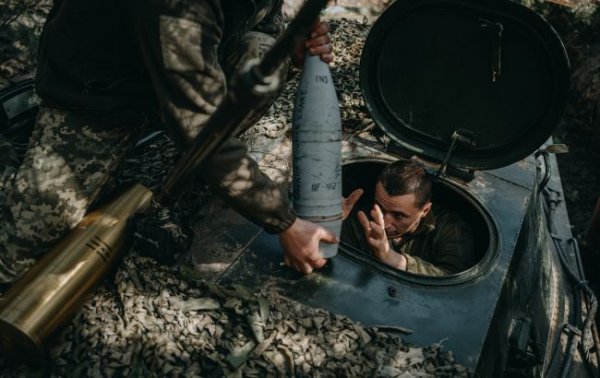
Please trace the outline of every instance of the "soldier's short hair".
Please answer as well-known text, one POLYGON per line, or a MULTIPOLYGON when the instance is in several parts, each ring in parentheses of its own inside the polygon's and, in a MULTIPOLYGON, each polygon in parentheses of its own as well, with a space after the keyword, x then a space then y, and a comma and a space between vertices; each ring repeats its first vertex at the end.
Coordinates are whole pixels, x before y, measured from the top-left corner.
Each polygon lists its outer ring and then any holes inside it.
POLYGON ((417 207, 421 208, 431 199, 432 185, 431 178, 424 168, 418 163, 411 160, 401 159, 390 164, 385 167, 379 176, 378 180, 389 195, 393 196, 409 194, 414 194, 416 198, 416 203, 417 207))

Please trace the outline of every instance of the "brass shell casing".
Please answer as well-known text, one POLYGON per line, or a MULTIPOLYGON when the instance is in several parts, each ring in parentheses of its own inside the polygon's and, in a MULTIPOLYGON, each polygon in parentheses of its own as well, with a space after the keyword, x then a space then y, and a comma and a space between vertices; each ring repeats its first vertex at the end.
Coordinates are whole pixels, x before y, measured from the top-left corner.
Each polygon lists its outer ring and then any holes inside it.
POLYGON ((73 231, 35 264, 5 292, 0 303, 0 350, 2 354, 14 356, 32 363, 41 363, 46 356, 46 341, 60 325, 67 322, 81 306, 87 295, 121 257, 124 242, 127 235, 127 221, 133 215, 144 210, 150 205, 153 195, 150 190, 140 184, 136 184, 97 210, 85 216, 73 231))

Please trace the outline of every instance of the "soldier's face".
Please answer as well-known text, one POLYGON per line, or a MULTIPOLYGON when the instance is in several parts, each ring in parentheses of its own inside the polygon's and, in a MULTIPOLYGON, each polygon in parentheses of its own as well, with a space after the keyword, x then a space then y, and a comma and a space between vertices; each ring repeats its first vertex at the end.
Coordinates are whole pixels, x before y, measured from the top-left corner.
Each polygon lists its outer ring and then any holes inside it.
POLYGON ((392 196, 387 193, 382 184, 378 182, 375 189, 375 201, 379 206, 383 213, 384 222, 386 234, 389 239, 395 239, 407 233, 411 233, 415 231, 423 218, 428 214, 431 208, 431 202, 427 202, 424 206, 419 208, 417 205, 415 194, 408 194, 392 196))

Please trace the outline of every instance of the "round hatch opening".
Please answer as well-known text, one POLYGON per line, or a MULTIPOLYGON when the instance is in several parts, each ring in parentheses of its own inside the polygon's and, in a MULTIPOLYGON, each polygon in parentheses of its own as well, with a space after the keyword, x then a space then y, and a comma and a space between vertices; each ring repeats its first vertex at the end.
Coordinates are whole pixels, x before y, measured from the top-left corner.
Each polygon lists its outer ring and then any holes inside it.
POLYGON ((350 225, 352 218, 356 219, 358 210, 367 210, 372 208, 375 196, 375 185, 380 174, 389 161, 369 158, 346 162, 343 166, 343 194, 345 198, 356 189, 362 188, 365 192, 355 205, 352 212, 344 223, 341 239, 341 248, 344 252, 385 273, 389 273, 405 279, 425 284, 436 284, 443 285, 460 283, 476 277, 488 270, 494 257, 495 236, 493 223, 481 204, 466 191, 450 181, 442 179, 437 181, 433 180, 432 199, 434 213, 442 209, 459 215, 471 227, 473 242, 473 257, 464 270, 441 276, 430 276, 402 271, 390 267, 373 257, 366 244, 359 243, 356 239, 365 237, 357 234, 361 231, 355 221, 354 226, 350 225))

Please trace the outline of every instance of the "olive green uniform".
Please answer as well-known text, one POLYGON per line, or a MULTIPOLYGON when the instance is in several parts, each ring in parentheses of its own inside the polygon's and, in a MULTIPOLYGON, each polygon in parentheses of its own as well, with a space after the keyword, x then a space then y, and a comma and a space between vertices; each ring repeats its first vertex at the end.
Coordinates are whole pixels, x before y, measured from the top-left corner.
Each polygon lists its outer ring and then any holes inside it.
MULTIPOLYGON (((403 254, 407 260, 407 271, 412 273, 429 276, 441 276, 458 273, 467 269, 475 263, 475 253, 472 228, 459 215, 435 205, 430 212, 419 225, 414 233, 405 235, 397 242, 390 240, 390 247, 395 251, 403 254)), ((366 241, 363 229, 354 212, 344 223, 341 238, 345 242, 356 248, 366 251, 371 251, 366 241)))
MULTIPOLYGON (((280 0, 172 0, 132 1, 102 0, 57 0, 46 22, 40 43, 36 88, 43 101, 25 160, 16 170, 3 170, 0 190, 0 282, 9 282, 24 271, 33 261, 80 221, 148 120, 155 116, 161 117, 178 143, 184 147, 196 136, 226 94, 228 78, 249 59, 260 56, 268 49, 283 26, 280 0)), ((203 165, 200 175, 238 211, 270 232, 282 232, 295 221, 295 214, 288 204, 287 193, 261 173, 256 163, 249 157, 245 145, 231 137, 203 165)), ((283 78, 287 72, 286 64, 278 74, 283 78)))

